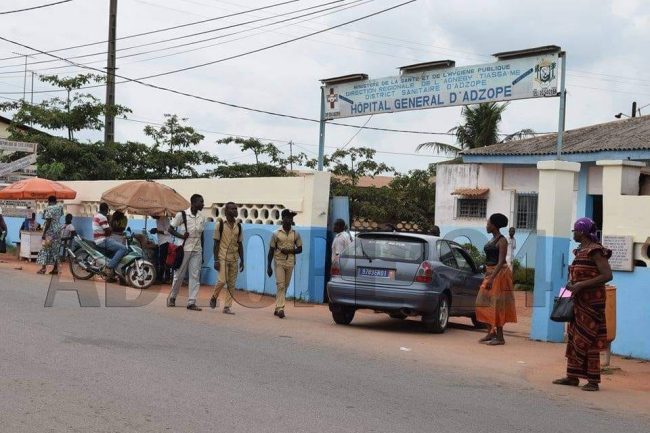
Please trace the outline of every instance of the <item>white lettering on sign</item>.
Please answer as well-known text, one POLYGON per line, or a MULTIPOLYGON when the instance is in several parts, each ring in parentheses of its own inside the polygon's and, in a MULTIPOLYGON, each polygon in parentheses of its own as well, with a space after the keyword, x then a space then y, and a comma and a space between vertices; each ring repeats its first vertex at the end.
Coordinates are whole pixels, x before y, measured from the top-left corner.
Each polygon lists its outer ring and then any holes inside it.
POLYGON ((19 217, 24 218, 29 217, 36 207, 36 202, 31 200, 0 200, 0 207, 2 208, 2 212, 3 216, 8 217, 19 217))
POLYGON ((633 271, 633 236, 602 235, 603 245, 604 246, 612 251, 612 256, 609 261, 612 270, 621 271, 633 271))
POLYGON ((37 147, 36 143, 23 142, 6 140, 4 139, 0 139, 0 150, 14 152, 27 152, 32 153, 36 152, 37 147))
POLYGON ((31 154, 29 155, 6 164, 0 164, 0 177, 9 174, 27 167, 35 163, 37 159, 37 154, 31 154))
POLYGON ((554 96, 558 96, 558 54, 548 54, 538 56, 500 61, 488 64, 431 70, 391 77, 325 86, 325 119, 330 119, 402 111, 474 104, 490 102, 554 96))

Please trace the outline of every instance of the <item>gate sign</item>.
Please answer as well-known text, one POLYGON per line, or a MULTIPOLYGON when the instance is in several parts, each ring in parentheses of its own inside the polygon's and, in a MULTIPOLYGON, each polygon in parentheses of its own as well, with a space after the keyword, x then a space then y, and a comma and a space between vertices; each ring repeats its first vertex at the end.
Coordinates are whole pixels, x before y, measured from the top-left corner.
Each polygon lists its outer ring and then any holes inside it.
POLYGON ((481 65, 447 68, 404 74, 398 76, 330 85, 325 86, 325 119, 330 119, 413 110, 476 104, 480 103, 544 97, 558 96, 558 53, 498 61, 481 65))

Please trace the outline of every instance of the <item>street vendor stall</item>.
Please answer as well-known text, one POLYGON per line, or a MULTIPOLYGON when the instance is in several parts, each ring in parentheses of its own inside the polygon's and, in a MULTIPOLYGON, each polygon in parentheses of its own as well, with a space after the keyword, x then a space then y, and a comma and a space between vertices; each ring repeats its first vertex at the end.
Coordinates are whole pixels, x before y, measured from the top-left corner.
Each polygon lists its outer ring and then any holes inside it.
MULTIPOLYGON (((51 180, 34 177, 16 182, 8 186, 0 191, 0 200, 15 200, 46 201, 48 197, 53 196, 59 200, 72 199, 76 198, 76 192, 62 184, 51 180)), ((20 235, 20 247, 19 254, 20 258, 35 259, 42 246, 42 231, 35 230, 31 228, 28 230, 21 230, 20 235)))

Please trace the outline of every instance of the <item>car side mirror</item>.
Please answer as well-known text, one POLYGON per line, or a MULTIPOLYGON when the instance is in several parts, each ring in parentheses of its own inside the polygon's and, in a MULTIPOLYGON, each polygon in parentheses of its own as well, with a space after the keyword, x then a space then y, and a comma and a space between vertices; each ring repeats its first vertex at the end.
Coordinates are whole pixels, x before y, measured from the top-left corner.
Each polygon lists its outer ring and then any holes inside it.
POLYGON ((482 265, 478 266, 478 273, 485 273, 486 271, 486 267, 483 263, 482 265))

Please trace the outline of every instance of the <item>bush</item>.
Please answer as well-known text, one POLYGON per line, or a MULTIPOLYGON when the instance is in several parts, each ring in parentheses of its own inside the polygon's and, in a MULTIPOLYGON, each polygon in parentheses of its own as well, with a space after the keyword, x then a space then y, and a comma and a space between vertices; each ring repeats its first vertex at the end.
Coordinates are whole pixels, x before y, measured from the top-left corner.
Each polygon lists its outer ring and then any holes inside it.
POLYGON ((478 266, 484 265, 486 259, 485 254, 476 247, 470 243, 466 243, 461 246, 467 251, 474 262, 478 266))
POLYGON ((519 266, 515 267, 513 262, 513 284, 518 285, 521 290, 532 290, 534 284, 535 274, 535 270, 532 268, 526 268, 519 266))

